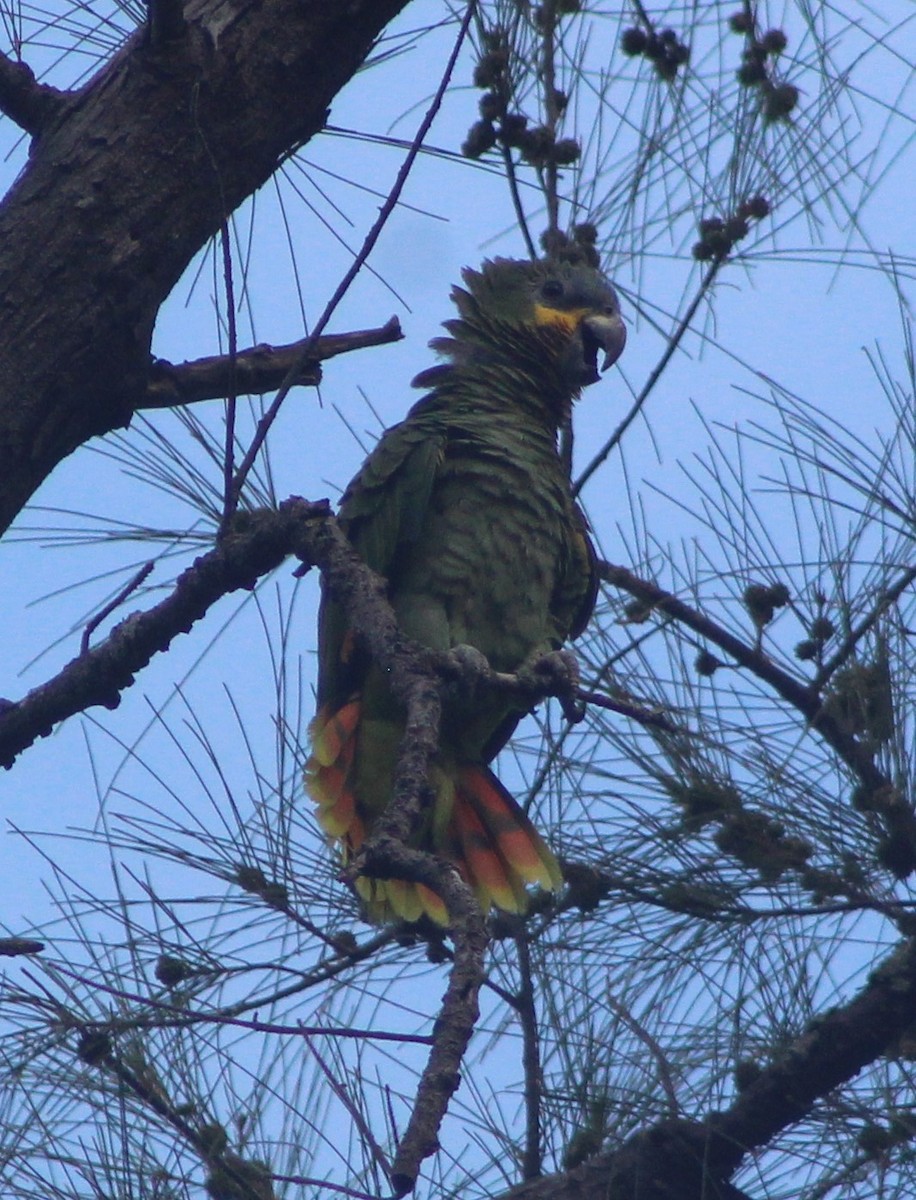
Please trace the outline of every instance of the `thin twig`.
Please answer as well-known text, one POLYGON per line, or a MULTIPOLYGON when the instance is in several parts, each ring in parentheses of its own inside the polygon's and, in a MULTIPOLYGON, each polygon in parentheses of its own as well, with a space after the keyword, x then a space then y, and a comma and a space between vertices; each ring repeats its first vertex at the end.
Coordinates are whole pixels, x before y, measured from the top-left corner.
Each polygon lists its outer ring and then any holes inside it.
MULTIPOLYGON (((556 100, 555 36, 557 24, 557 0, 545 0, 540 9, 541 19, 542 50, 540 72, 546 125, 551 135, 551 149, 556 138, 559 116, 556 100)), ((545 164, 540 172, 544 191, 548 220, 547 234, 549 245, 559 230, 558 168, 552 153, 548 153, 545 164)))
POLYGON ((332 1090, 346 1111, 363 1140, 363 1144, 368 1147, 376 1164, 382 1172, 386 1180, 391 1180, 391 1163, 374 1136, 371 1128, 360 1109, 351 1097, 347 1088, 336 1079, 330 1067, 311 1039, 307 1039, 310 1051, 332 1090))
POLYGON ((897 582, 882 593, 873 608, 845 638, 829 661, 823 664, 812 682, 812 686, 818 690, 824 686, 854 651, 859 642, 874 626, 880 618, 899 598, 902 594, 916 579, 916 566, 903 571, 897 582))
POLYGON ((120 591, 96 614, 88 621, 81 638, 80 647, 80 654, 84 656, 88 652, 91 635, 105 619, 121 605, 146 579, 154 569, 155 562, 151 560, 144 564, 120 591))
MULTIPOLYGON (((56 973, 121 1000, 151 1008, 164 1014, 166 1019, 152 1025, 140 1026, 132 1021, 127 1023, 119 1019, 96 1021, 84 1020, 80 1022, 85 1028, 114 1035, 138 1028, 172 1028, 200 1024, 215 1024, 247 1029, 253 1032, 286 1036, 300 1036, 307 1039, 317 1036, 355 1040, 368 1040, 429 1045, 434 1040, 430 1035, 403 1033, 345 1026, 286 1024, 242 1018, 231 1013, 195 1011, 189 1010, 186 1003, 174 1004, 91 979, 56 962, 53 969, 56 973)), ((279 997, 270 996, 271 1003, 279 997)))
POLYGON ((440 108, 476 7, 476 0, 470 0, 438 88, 399 170, 392 188, 353 262, 326 305, 304 345, 299 359, 291 368, 266 412, 259 421, 250 445, 236 473, 232 488, 233 504, 237 503, 239 494, 269 431, 302 366, 307 361, 314 342, 323 331, 371 252, 395 208, 428 132, 440 108))
MULTIPOLYGON (((199 1156, 212 1175, 218 1173, 232 1182, 234 1194, 241 1200, 264 1200, 264 1191, 255 1185, 245 1169, 245 1160, 232 1152, 215 1146, 184 1118, 158 1083, 148 1082, 110 1050, 104 1050, 96 1057, 84 1060, 101 1070, 109 1072, 133 1095, 149 1107, 183 1137, 199 1156)), ((88 1036, 94 1036, 87 1029, 88 1036)))
POLYGON ((677 1117, 680 1113, 680 1106, 669 1063, 659 1042, 632 1014, 626 1007, 611 994, 608 987, 604 998, 609 1007, 649 1051, 656 1064, 659 1081, 666 1097, 669 1117, 677 1117))
POLYGON ((515 1009, 519 1015, 523 1041, 522 1060, 524 1080, 525 1120, 525 1142, 521 1166, 523 1180, 538 1178, 542 1173, 541 1114, 542 1080, 540 1049, 530 951, 524 926, 515 939, 518 956, 520 983, 517 993, 515 1009))
POLYGON ((510 147, 503 142, 501 148, 505 170, 505 176, 509 187, 512 203, 519 229, 522 235, 529 257, 533 260, 538 259, 538 252, 529 229, 521 198, 515 166, 510 147))
POLYGON ((668 342, 664 351, 629 410, 606 442, 583 470, 573 486, 573 497, 577 496, 585 484, 618 444, 629 426, 641 410, 687 331, 699 306, 715 279, 725 259, 718 259, 709 266, 689 307, 668 342))
POLYGON ((352 1200, 379 1200, 377 1190, 370 1193, 343 1185, 330 1182, 325 1179, 299 1175, 289 1175, 272 1173, 271 1178, 274 1182, 294 1184, 301 1188, 308 1189, 309 1194, 321 1195, 325 1192, 330 1192, 348 1197, 352 1200))
POLYGON ((671 733, 679 730, 659 708, 648 709, 639 704, 608 696, 604 694, 579 688, 576 692, 576 698, 586 704, 612 711, 629 718, 647 727, 671 733))
POLYGON ((781 697, 797 708, 809 722, 814 722, 820 710, 820 700, 817 694, 770 660, 763 652, 730 633, 709 617, 651 581, 641 578, 627 568, 601 560, 598 565, 598 574, 601 579, 637 598, 712 642, 728 654, 743 667, 748 669, 771 686, 781 697))
POLYGON ((712 642, 773 689, 781 698, 794 707, 810 726, 820 735, 865 787, 885 822, 890 836, 900 838, 908 852, 908 860, 916 857, 916 816, 908 802, 894 802, 897 792, 892 780, 877 766, 869 749, 858 742, 823 705, 819 692, 810 684, 803 684, 767 657, 760 647, 749 645, 704 614, 652 582, 638 577, 626 568, 601 561, 598 565, 599 577, 645 602, 712 642), (891 798, 888 803, 881 804, 881 796, 891 798))
POLYGON ((223 512, 219 533, 220 537, 229 526, 237 504, 237 494, 233 490, 236 412, 237 408, 237 366, 238 350, 232 256, 228 220, 224 218, 220 227, 220 238, 227 316, 228 350, 228 386, 226 398, 226 411, 223 472, 223 512))

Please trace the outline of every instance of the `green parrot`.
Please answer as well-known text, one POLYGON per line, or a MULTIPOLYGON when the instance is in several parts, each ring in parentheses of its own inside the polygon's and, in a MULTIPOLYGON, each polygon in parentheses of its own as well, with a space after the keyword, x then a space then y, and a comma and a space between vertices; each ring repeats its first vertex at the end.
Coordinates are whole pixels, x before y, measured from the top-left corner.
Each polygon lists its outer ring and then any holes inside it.
MULTIPOLYGON (((463 274, 465 286, 451 293, 460 316, 444 324, 449 334, 430 343, 446 361, 417 375, 413 385, 429 389, 403 421, 386 431, 342 496, 339 523, 366 563, 387 579, 389 597, 403 634, 437 651, 472 646, 498 672, 510 672, 583 632, 597 595, 593 548, 557 448, 557 435, 582 387, 598 380, 598 350, 605 370, 621 354, 627 337, 615 291, 598 271, 581 263, 495 259, 463 274)), ((416 845, 452 859, 473 890, 485 914, 493 906, 513 913, 527 910, 529 884, 557 891, 563 881, 552 851, 488 766, 524 714, 502 697, 444 704, 439 752, 429 771, 434 800, 414 835, 416 845)), ((405 719, 381 672, 348 628, 345 613, 326 591, 319 610, 318 712, 311 725, 312 753, 306 767, 306 783, 326 835, 339 842, 345 864, 354 858, 389 799, 405 719)), ((357 877, 356 885, 371 921, 418 920, 424 914, 443 926, 449 920, 442 898, 420 883, 357 877)))

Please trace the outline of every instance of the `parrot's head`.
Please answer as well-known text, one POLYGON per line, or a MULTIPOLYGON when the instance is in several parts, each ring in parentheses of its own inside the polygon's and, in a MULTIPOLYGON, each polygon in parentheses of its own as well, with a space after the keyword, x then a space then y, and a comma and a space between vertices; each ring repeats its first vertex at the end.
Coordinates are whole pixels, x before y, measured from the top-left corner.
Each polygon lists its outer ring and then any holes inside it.
MULTIPOLYGON (((461 318, 444 323, 452 337, 435 339, 430 345, 459 367, 490 366, 497 364, 538 380, 553 380, 557 390, 571 396, 595 381, 622 354, 627 334, 621 317, 618 299, 613 287, 599 271, 583 263, 546 259, 535 261, 496 259, 485 261, 479 271, 467 269, 463 272, 464 288, 454 288, 452 296, 461 318)), ((449 367, 436 367, 422 373, 414 382, 420 387, 439 382, 449 367)))
POLYGON ((618 358, 625 347, 626 333, 616 292, 604 275, 587 264, 545 259, 533 262, 497 259, 484 263, 480 271, 464 271, 464 278, 471 294, 488 313, 510 326, 531 329, 544 336, 540 340, 545 354, 555 358, 565 379, 573 390, 597 382, 600 371, 607 370, 618 358))

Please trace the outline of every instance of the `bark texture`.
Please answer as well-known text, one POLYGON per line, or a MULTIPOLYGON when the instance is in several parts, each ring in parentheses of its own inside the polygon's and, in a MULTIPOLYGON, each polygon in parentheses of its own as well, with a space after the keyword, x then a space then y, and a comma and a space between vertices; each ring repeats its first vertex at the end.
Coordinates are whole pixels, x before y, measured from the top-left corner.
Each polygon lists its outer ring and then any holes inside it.
POLYGON ((381 30, 409 0, 270 0, 190 0, 180 37, 156 43, 140 29, 82 90, 64 95, 33 138, 29 162, 0 209, 0 533, 59 461, 89 438, 127 424, 146 391, 151 334, 158 310, 197 251, 243 200, 268 180, 282 159, 322 129, 333 97, 358 69, 381 30))

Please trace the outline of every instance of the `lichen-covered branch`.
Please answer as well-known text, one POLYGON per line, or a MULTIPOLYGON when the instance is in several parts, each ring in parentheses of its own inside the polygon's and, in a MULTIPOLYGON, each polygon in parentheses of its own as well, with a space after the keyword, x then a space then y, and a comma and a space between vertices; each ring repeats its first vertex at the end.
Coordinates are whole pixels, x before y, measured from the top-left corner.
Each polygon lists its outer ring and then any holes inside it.
POLYGON ((148 611, 132 614, 119 623, 102 643, 71 660, 55 677, 35 688, 17 702, 3 701, 0 707, 0 765, 8 768, 24 749, 65 719, 92 706, 117 707, 122 693, 155 655, 166 650, 177 635, 188 632, 219 599, 233 591, 254 586, 258 578, 276 568, 291 553, 293 542, 302 545, 303 527, 330 514, 326 502, 312 504, 299 500, 283 505, 278 512, 258 512, 247 517, 244 529, 231 533, 179 575, 171 594, 148 611))
MULTIPOLYGON (((160 359, 154 361, 150 370, 145 393, 137 407, 141 409, 169 408, 228 396, 231 388, 238 394, 260 395, 278 389, 310 340, 305 338, 280 347, 263 344, 240 351, 234 359, 228 355, 211 356, 176 364, 160 359)), ((317 386, 321 381, 320 362, 351 351, 398 341, 403 336, 398 320, 393 317, 381 327, 321 337, 309 349, 309 357, 295 381, 298 386, 317 386)))

